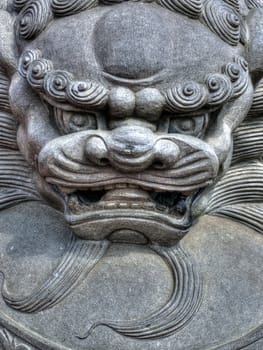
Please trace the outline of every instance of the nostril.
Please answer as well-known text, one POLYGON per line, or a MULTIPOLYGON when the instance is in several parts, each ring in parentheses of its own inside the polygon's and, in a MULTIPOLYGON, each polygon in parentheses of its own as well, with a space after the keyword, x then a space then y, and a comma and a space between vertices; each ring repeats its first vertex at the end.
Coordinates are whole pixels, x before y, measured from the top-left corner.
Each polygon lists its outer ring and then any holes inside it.
POLYGON ((86 143, 85 156, 87 160, 101 166, 104 166, 109 164, 108 154, 108 150, 106 145, 104 141, 101 137, 97 136, 93 136, 88 139, 86 143))
POLYGON ((101 158, 98 162, 98 165, 105 166, 109 165, 110 161, 109 163, 109 159, 108 159, 104 157, 105 158, 101 158))
POLYGON ((154 161, 152 165, 154 168, 159 169, 168 169, 172 167, 176 162, 179 158, 180 154, 180 150, 178 146, 172 140, 164 139, 159 139, 156 143, 154 147, 154 161))
POLYGON ((156 169, 165 169, 166 167, 165 163, 159 160, 160 161, 156 160, 158 161, 153 162, 152 167, 156 169))

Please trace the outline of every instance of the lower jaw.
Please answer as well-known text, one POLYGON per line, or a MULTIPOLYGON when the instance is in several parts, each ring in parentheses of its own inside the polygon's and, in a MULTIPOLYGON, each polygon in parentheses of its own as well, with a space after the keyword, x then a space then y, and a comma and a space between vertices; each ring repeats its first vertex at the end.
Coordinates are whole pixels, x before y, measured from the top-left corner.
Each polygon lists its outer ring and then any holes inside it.
POLYGON ((182 218, 177 218, 170 215, 155 212, 150 210, 136 209, 132 210, 126 209, 118 209, 116 210, 102 210, 76 214, 66 213, 66 219, 77 236, 83 239, 90 240, 100 240, 107 239, 115 242, 143 244, 149 243, 157 243, 161 245, 173 245, 183 238, 188 231, 191 225, 191 221, 187 212, 182 218))

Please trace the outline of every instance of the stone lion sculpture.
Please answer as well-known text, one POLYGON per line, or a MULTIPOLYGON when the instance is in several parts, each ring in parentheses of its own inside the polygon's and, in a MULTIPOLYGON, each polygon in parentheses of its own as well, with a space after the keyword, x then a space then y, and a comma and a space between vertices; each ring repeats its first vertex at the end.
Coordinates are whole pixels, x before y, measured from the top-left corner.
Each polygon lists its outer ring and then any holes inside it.
POLYGON ((217 349, 260 349, 263 345, 262 263, 263 259, 263 165, 263 115, 263 3, 259 0, 168 0, 146 1, 96 0, 1 0, 0 5, 0 204, 1 211, 0 262, 2 285, 0 324, 0 343, 4 349, 144 349, 212 350, 217 349))

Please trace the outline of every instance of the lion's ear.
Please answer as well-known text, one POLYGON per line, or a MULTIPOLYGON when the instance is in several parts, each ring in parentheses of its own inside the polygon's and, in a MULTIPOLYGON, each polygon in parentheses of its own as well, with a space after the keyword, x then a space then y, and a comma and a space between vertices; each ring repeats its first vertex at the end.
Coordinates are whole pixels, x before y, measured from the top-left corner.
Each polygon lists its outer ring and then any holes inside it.
POLYGON ((0 63, 6 70, 9 75, 13 74, 16 68, 18 60, 18 55, 15 37, 15 33, 14 24, 15 18, 8 12, 4 10, 0 10, 0 63))

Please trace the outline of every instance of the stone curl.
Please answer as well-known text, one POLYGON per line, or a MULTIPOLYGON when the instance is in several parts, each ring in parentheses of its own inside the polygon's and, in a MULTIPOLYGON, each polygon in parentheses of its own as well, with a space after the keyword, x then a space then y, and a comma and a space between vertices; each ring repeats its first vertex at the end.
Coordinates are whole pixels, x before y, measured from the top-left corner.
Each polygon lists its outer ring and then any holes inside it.
POLYGON ((13 3, 14 8, 16 11, 20 11, 20 9, 21 9, 25 6, 28 1, 29 0, 14 0, 14 5, 13 3))
MULTIPOLYGON (((18 17, 18 21, 17 23, 19 36, 23 38, 28 40, 33 38, 42 32, 46 27, 50 21, 52 17, 52 13, 49 5, 49 1, 43 0, 34 0, 27 3, 22 9, 18 17)), ((22 7, 22 2, 21 5, 22 7)))
POLYGON ((225 74, 231 79, 233 90, 232 97, 235 98, 243 94, 247 88, 248 84, 248 65, 246 61, 242 58, 240 57, 236 57, 233 63, 230 63, 225 66, 224 69, 225 74))
POLYGON ((97 0, 52 0, 51 3, 51 7, 55 16, 66 16, 75 14, 87 9, 91 8, 97 5, 97 0))
POLYGON ((248 87, 249 79, 248 65, 243 57, 236 56, 233 61, 222 67, 222 73, 214 73, 208 74, 205 78, 204 84, 199 84, 192 81, 182 85, 176 83, 175 86, 164 91, 165 101, 165 109, 172 112, 190 112, 201 108, 205 106, 213 108, 218 106, 230 100, 238 97, 242 95, 248 87))
POLYGON ((202 0, 157 0, 157 3, 171 10, 173 10, 183 14, 191 18, 197 18, 201 15, 202 7, 202 0))
POLYGON ((220 38, 229 44, 234 46, 237 45, 240 40, 240 28, 241 20, 237 12, 227 4, 221 4, 213 0, 208 0, 205 4, 202 15, 202 19, 209 28, 211 30, 217 34, 220 38))
MULTIPOLYGON (((243 57, 237 56, 229 63, 221 68, 221 73, 208 74, 203 83, 189 81, 182 83, 176 83, 166 90, 161 92, 164 98, 165 109, 174 112, 189 112, 197 110, 205 106, 212 107, 216 107, 233 98, 237 98, 243 94, 248 86, 249 78, 248 64, 243 57)), ((105 106, 109 99, 109 91, 104 85, 98 82, 89 80, 85 81, 74 80, 74 76, 65 71, 53 69, 53 65, 51 61, 41 58, 41 52, 38 50, 26 50, 21 58, 19 65, 19 72, 33 88, 43 93, 52 100, 64 103, 69 103, 81 107, 100 108, 105 106)))
POLYGON ((208 103, 210 105, 220 105, 230 98, 230 97, 232 93, 232 87, 230 78, 222 74, 209 74, 206 78, 205 82, 209 92, 208 103))
POLYGON ((99 108, 105 106, 108 100, 108 90, 100 83, 93 81, 76 81, 70 73, 60 70, 54 70, 52 62, 49 60, 41 58, 41 52, 38 50, 26 50, 20 59, 19 68, 20 74, 25 78, 32 88, 44 94, 52 100, 64 103, 72 103, 73 105, 91 108, 99 108))
POLYGON ((168 110, 173 112, 180 111, 192 111, 200 108, 206 104, 207 98, 207 94, 205 90, 203 85, 191 81, 184 84, 177 84, 173 87, 167 90, 165 95, 167 108, 168 110))
POLYGON ((53 69, 53 65, 51 61, 42 58, 34 61, 32 63, 29 67, 27 73, 27 80, 32 87, 37 90, 42 90, 44 79, 47 73, 53 69))
MULTIPOLYGON (((149 2, 155 2, 159 5, 171 11, 180 13, 190 18, 195 19, 200 21, 223 40, 229 44, 235 46, 240 42, 245 45, 247 40, 245 21, 240 12, 240 5, 239 0, 152 0, 149 2)), ((19 12, 18 19, 18 34, 24 39, 28 40, 32 39, 44 30, 53 17, 63 17, 73 15, 97 6, 100 4, 107 5, 112 5, 121 3, 128 0, 34 0, 30 1, 20 0, 14 0, 14 9, 19 12)), ((247 8, 263 7, 261 0, 245 0, 247 8)))
POLYGON ((246 4, 247 5, 249 9, 258 8, 263 8, 263 5, 262 0, 245 0, 246 4))
POLYGON ((108 99, 108 92, 104 86, 99 83, 92 81, 78 82, 75 81, 70 83, 68 87, 67 92, 68 101, 76 105, 85 106, 94 108, 101 107, 105 105, 108 99))
POLYGON ((44 81, 44 86, 43 86, 45 91, 48 95, 49 96, 54 99, 62 102, 66 100, 67 98, 67 87, 72 79, 72 75, 64 71, 58 71, 48 73, 45 78, 44 81))

